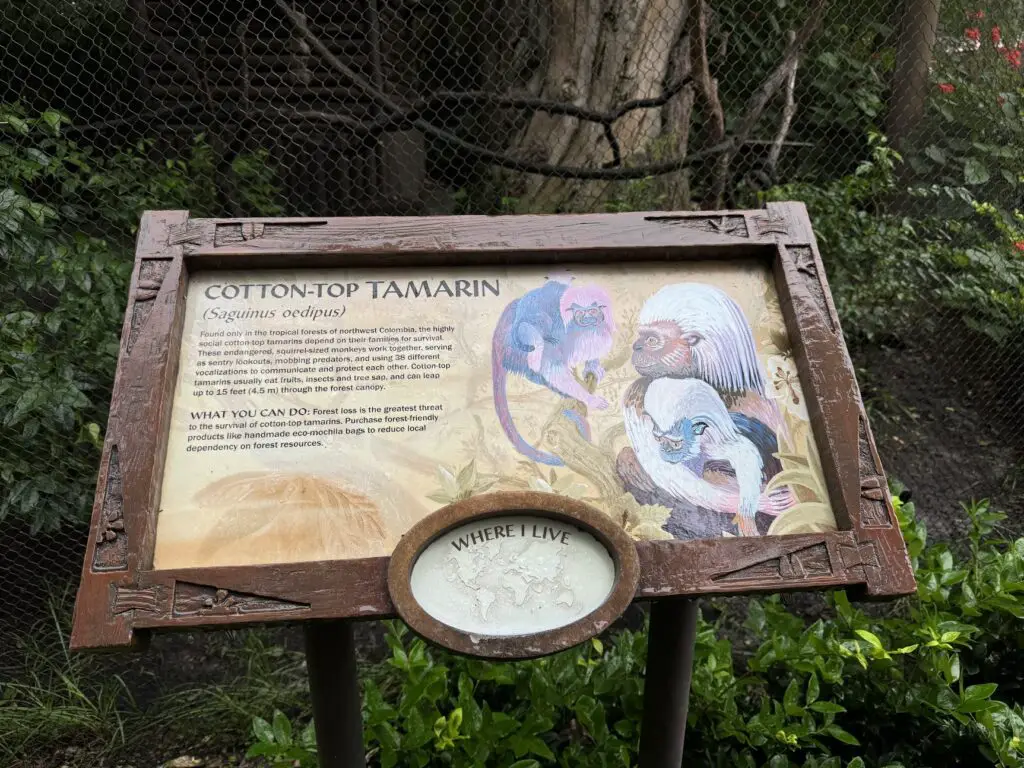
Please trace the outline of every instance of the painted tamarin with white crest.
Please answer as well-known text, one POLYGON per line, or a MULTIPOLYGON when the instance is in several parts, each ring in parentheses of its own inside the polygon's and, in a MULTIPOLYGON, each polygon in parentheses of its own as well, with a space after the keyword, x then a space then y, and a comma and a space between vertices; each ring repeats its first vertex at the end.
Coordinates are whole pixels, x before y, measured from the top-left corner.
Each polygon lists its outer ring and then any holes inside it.
MULTIPOLYGON (((606 399, 590 392, 575 376, 576 367, 583 365, 583 376, 592 375, 598 383, 605 375, 600 361, 610 353, 614 332, 610 298, 604 290, 595 286, 574 286, 569 277, 554 279, 514 300, 504 309, 495 329, 492 344, 492 379, 496 412, 506 435, 520 453, 535 461, 559 467, 565 462, 553 454, 541 451, 526 442, 514 424, 508 405, 507 378, 509 374, 519 375, 564 397, 572 398, 591 408, 604 409, 609 406, 606 399)), ((577 414, 567 411, 585 438, 589 438, 588 426, 577 414)))
MULTIPOLYGON (((679 468, 666 461, 648 425, 644 423, 644 396, 649 384, 663 377, 700 379, 713 387, 729 411, 743 416, 751 428, 764 435, 764 469, 771 476, 781 470, 781 464, 771 455, 777 452, 777 436, 785 427, 779 406, 768 396, 765 372, 757 356, 751 327, 739 306, 721 289, 703 283, 679 283, 663 287, 645 302, 639 316, 640 325, 633 346, 632 363, 641 376, 624 395, 624 423, 638 462, 653 484, 681 501, 697 507, 735 515, 739 512, 736 482, 721 486, 698 477, 684 489, 677 484, 679 468), (708 501, 712 498, 717 501, 709 508, 708 501)), ((777 515, 795 501, 789 489, 783 488, 758 498, 758 510, 777 515)))
POLYGON ((684 497, 705 508, 738 507, 736 522, 740 536, 758 536, 755 519, 761 490, 765 481, 762 450, 767 432, 763 425, 753 424, 741 414, 730 414, 716 389, 702 380, 664 377, 653 380, 647 388, 644 397, 644 412, 663 459, 676 467, 669 492, 684 497), (737 481, 738 493, 702 481, 705 466, 712 461, 730 465, 737 481), (723 496, 731 497, 725 503, 723 496))

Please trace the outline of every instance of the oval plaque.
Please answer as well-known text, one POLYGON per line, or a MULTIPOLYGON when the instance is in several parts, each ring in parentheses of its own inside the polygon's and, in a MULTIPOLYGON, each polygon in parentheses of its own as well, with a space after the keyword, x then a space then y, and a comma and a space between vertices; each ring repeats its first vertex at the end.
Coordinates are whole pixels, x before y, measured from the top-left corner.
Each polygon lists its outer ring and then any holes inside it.
POLYGON ((512 492, 486 494, 444 507, 418 523, 401 539, 389 566, 389 591, 399 613, 416 633, 456 651, 481 657, 526 658, 548 654, 575 645, 604 630, 628 605, 634 596, 639 573, 634 543, 608 515, 582 502, 550 493, 512 492))

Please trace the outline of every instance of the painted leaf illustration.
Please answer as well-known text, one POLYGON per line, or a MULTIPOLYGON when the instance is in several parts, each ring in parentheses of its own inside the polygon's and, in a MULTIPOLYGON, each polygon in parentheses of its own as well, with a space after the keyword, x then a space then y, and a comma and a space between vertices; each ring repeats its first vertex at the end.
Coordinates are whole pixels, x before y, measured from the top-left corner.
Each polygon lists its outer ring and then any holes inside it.
POLYGON ((817 533, 836 530, 837 526, 830 505, 819 502, 803 502, 788 509, 779 515, 772 523, 768 531, 768 535, 788 535, 802 533, 817 533))
POLYGON ((390 538, 376 504, 367 496, 327 479, 311 475, 273 472, 243 472, 217 480, 199 491, 192 500, 195 506, 217 515, 217 523, 197 550, 202 560, 227 547, 237 547, 242 540, 259 537, 260 547, 278 560, 294 551, 299 558, 311 546, 338 556, 362 556, 379 553, 390 538))
POLYGON ((772 477, 766 485, 765 491, 769 492, 788 485, 801 486, 813 492, 819 501, 827 497, 818 478, 810 471, 806 469, 788 469, 781 472, 772 477))
POLYGON ((803 466, 810 466, 807 457, 796 454, 779 452, 779 453, 772 454, 783 463, 791 463, 803 466))
POLYGON ((471 460, 467 465, 460 470, 456 479, 456 483, 460 491, 472 490, 476 483, 477 476, 475 460, 471 460))

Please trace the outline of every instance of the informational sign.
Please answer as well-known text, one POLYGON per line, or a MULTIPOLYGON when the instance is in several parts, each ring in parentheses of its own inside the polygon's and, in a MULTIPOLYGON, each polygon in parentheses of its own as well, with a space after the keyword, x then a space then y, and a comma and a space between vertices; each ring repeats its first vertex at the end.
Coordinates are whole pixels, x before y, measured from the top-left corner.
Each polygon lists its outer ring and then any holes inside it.
POLYGON ((388 555, 410 526, 440 506, 481 491, 544 490, 582 499, 611 515, 636 539, 685 539, 833 531, 836 527, 795 361, 768 264, 744 261, 561 267, 514 267, 378 270, 198 271, 189 279, 153 563, 158 568, 264 564, 388 555))
POLYGON ((809 220, 800 204, 772 202, 764 210, 545 216, 291 219, 195 219, 186 211, 149 212, 142 217, 71 642, 76 649, 131 645, 136 631, 401 615, 418 633, 462 652, 507 659, 549 653, 601 632, 635 599, 850 587, 876 598, 909 594, 916 588, 809 220))

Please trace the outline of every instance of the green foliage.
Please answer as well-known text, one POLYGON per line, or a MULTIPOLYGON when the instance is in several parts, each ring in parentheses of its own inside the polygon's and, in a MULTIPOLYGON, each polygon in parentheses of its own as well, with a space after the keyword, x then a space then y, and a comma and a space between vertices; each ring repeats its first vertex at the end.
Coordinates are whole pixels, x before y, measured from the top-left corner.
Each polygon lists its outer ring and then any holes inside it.
POLYGON ((252 729, 256 741, 246 752, 247 758, 262 757, 273 767, 283 766, 308 765, 315 760, 316 741, 312 723, 307 724, 297 736, 293 734, 291 722, 281 711, 275 710, 271 723, 259 717, 253 718, 252 729))
POLYGON ((981 198, 1017 206, 1021 198, 1020 186, 1024 172, 1024 103, 1021 86, 1021 56, 1024 49, 1024 12, 1019 2, 1003 0, 982 4, 962 1, 942 4, 942 25, 944 32, 937 40, 928 101, 928 116, 912 143, 905 148, 908 161, 917 178, 945 185, 967 185, 981 198))
MULTIPOLYGON (((962 555, 944 544, 926 546, 924 526, 915 519, 913 505, 895 502, 919 583, 918 596, 888 606, 858 607, 842 591, 829 594, 823 617, 810 622, 787 611, 779 597, 711 605, 714 621, 702 620, 698 633, 687 741, 687 765, 786 768, 875 768, 942 764, 1024 766, 1024 716, 1013 698, 1024 677, 1021 619, 1024 615, 1024 539, 1005 543, 996 534, 1004 517, 983 501, 965 506, 971 530, 962 555)), ((388 768, 489 765, 522 768, 635 765, 647 634, 627 631, 545 659, 518 663, 484 663, 433 649, 394 622, 386 635, 391 656, 365 686, 364 721, 370 764, 388 768)), ((258 753, 315 765, 311 744, 293 742, 282 715, 275 713, 273 724, 254 720, 258 753)))
POLYGON ((794 183, 773 188, 761 196, 765 200, 801 200, 808 206, 838 309, 848 335, 868 341, 893 333, 893 329, 920 329, 925 322, 944 319, 935 310, 936 304, 956 311, 970 327, 1002 342, 1024 323, 1024 233, 1019 214, 1007 214, 995 206, 978 202, 966 187, 937 186, 913 188, 910 192, 936 212, 914 216, 888 212, 882 207, 900 192, 895 174, 903 158, 877 134, 870 135, 870 158, 847 177, 822 185, 794 183))
POLYGON ((5 679, 0 686, 0 756, 4 765, 15 765, 26 749, 39 745, 91 742, 109 750, 125 742, 127 721, 139 712, 120 676, 104 674, 97 657, 70 652, 67 643, 71 623, 70 600, 68 593, 57 593, 48 600, 46 615, 16 641, 24 669, 17 679, 5 679))
MULTIPOLYGON (((68 119, 51 109, 33 117, 17 106, 0 106, 0 320, 0 519, 12 515, 28 520, 34 530, 54 528, 64 519, 82 519, 89 507, 118 349, 120 328, 132 260, 132 236, 143 209, 188 208, 199 213, 217 210, 215 161, 203 137, 198 137, 184 158, 156 162, 148 141, 105 157, 77 145, 61 132, 68 119)), ((241 195, 248 205, 266 215, 278 214, 272 169, 261 155, 241 155, 232 163, 241 195)))
MULTIPOLYGON (((812 40, 800 64, 796 92, 797 111, 787 139, 798 144, 782 152, 781 177, 821 182, 853 169, 860 159, 861 138, 882 119, 888 81, 894 64, 897 35, 888 5, 884 3, 859 5, 855 14, 844 4, 827 5, 820 33, 812 40)), ((730 126, 738 121, 754 89, 767 78, 779 62, 787 43, 787 33, 799 29, 812 12, 808 0, 781 2, 777 0, 753 0, 749 2, 716 4, 715 9, 720 21, 713 28, 709 48, 720 53, 712 65, 717 74, 720 92, 730 126)), ((770 102, 762 121, 764 137, 770 137, 781 118, 782 98, 770 102)))

